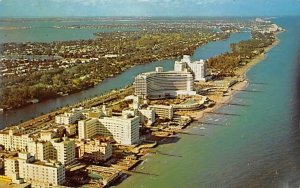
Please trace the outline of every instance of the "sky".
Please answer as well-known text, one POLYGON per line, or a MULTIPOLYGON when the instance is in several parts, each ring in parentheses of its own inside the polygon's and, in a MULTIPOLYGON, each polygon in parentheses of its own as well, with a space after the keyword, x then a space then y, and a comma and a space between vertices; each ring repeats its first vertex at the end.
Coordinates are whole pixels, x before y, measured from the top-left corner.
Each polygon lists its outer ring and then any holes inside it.
POLYGON ((51 17, 74 16, 275 16, 300 15, 300 0, 0 0, 0 17, 51 17))

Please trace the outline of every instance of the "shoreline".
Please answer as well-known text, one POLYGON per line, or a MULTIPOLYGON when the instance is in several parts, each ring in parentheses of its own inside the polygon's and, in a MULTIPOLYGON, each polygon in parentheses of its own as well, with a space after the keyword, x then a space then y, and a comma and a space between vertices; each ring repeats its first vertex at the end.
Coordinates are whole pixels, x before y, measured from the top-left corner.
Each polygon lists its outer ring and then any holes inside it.
POLYGON ((246 75, 249 70, 253 67, 259 63, 261 63, 266 57, 266 55, 269 51, 280 43, 280 41, 277 36, 283 32, 278 32, 275 34, 276 38, 272 45, 271 45, 264 50, 264 52, 258 55, 248 63, 245 66, 241 67, 235 71, 237 73, 238 77, 241 81, 239 81, 235 84, 232 86, 228 88, 228 96, 222 96, 217 98, 215 102, 217 103, 211 108, 207 108, 204 110, 197 112, 192 112, 191 116, 193 119, 192 123, 201 123, 201 122, 206 115, 206 113, 213 112, 220 108, 226 103, 230 102, 234 97, 235 93, 246 88, 249 84, 249 83, 248 79, 246 75))
MULTIPOLYGON (((239 79, 237 83, 230 87, 228 87, 228 92, 227 96, 223 96, 219 97, 215 100, 216 104, 211 108, 207 108, 203 110, 199 111, 189 112, 189 114, 192 118, 192 120, 189 125, 185 128, 183 129, 188 129, 193 126, 194 123, 201 123, 203 119, 207 116, 207 113, 216 111, 216 110, 220 108, 226 103, 230 102, 234 97, 235 93, 246 88, 249 84, 249 82, 246 75, 249 70, 253 67, 259 63, 261 63, 266 57, 266 55, 269 51, 280 43, 280 41, 277 36, 283 32, 277 32, 275 35, 275 40, 272 45, 269 46, 265 48, 264 52, 258 55, 247 63, 247 64, 243 66, 236 70, 236 73, 239 79)), ((169 137, 169 136, 164 138, 158 142, 157 147, 165 143, 168 143, 169 141, 172 137, 169 137)), ((152 153, 150 152, 145 152, 144 154, 139 157, 143 161, 147 159, 149 153, 152 153)), ((119 185, 128 178, 128 177, 119 181, 117 179, 117 185, 119 185)), ((175 135, 180 134, 181 130, 177 131, 175 131, 175 135)), ((135 171, 135 170, 139 165, 136 166, 136 167, 129 171, 135 171)), ((150 150, 153 148, 149 148, 150 150)))
MULTIPOLYGON (((228 103, 234 99, 235 95, 239 90, 243 90, 248 87, 251 82, 250 81, 247 77, 247 74, 249 70, 259 63, 260 63, 266 59, 267 55, 270 51, 272 49, 281 43, 278 37, 278 35, 284 32, 285 31, 280 31, 282 32, 276 32, 275 35, 275 39, 273 43, 264 49, 263 53, 259 54, 252 59, 245 65, 241 67, 236 70, 236 74, 238 78, 238 82, 232 86, 228 88, 228 92, 226 96, 219 96, 215 102, 216 102, 214 106, 200 111, 189 112, 189 114, 193 119, 190 125, 186 127, 187 133, 190 128, 196 127, 196 125, 199 125, 208 114, 207 113, 216 111, 217 110, 222 107, 223 107, 224 103, 228 103)), ((169 143, 167 142, 172 138, 170 137, 166 137, 158 144, 158 148, 165 143, 169 143)), ((142 160, 146 160, 149 156, 150 151, 149 153, 144 154, 141 158, 142 160)), ((121 183, 120 183, 116 185, 122 185, 122 182, 129 178, 128 176, 127 178, 123 179, 121 183)), ((181 130, 175 133, 175 134, 179 135, 181 130)), ((137 170, 135 168, 131 170, 133 171, 137 170)), ((142 169, 144 168, 143 166, 142 169)))

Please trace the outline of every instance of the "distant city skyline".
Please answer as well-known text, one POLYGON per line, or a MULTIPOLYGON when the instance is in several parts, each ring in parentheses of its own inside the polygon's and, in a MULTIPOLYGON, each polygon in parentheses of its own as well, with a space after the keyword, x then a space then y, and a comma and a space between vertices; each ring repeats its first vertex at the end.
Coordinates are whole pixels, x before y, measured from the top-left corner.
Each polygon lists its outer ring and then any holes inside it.
POLYGON ((56 17, 79 16, 275 16, 300 15, 300 0, 268 0, 264 1, 258 0, 121 0, 41 0, 0 0, 0 17, 56 17))

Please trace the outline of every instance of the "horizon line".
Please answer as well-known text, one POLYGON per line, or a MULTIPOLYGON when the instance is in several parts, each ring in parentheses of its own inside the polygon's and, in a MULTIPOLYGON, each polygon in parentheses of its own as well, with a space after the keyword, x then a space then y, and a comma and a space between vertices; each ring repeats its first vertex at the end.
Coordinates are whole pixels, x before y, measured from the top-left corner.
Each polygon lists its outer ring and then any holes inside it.
POLYGON ((211 15, 191 16, 185 15, 187 16, 174 16, 168 15, 164 16, 162 15, 158 15, 156 16, 0 16, 0 19, 39 19, 67 18, 221 18, 219 17, 226 18, 233 18, 231 17, 238 18, 236 17, 243 18, 249 18, 260 17, 265 18, 284 17, 299 17, 300 15, 251 15, 247 16, 235 15, 229 15, 225 16, 217 15, 211 15))

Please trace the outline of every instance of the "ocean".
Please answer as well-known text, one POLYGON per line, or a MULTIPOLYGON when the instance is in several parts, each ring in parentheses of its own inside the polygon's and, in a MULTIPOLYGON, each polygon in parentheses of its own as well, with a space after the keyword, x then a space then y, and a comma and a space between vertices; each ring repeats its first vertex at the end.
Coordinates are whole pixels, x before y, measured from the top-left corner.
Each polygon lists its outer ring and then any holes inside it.
POLYGON ((192 135, 180 135, 170 143, 158 147, 155 154, 150 154, 144 163, 135 169, 138 173, 131 176, 117 187, 123 188, 128 187, 150 188, 155 187, 161 187, 165 188, 172 187, 257 187, 300 187, 300 131, 299 126, 300 114, 299 110, 300 98, 299 78, 300 56, 300 17, 283 17, 271 20, 287 30, 279 35, 280 43, 269 51, 263 61, 252 68, 246 75, 250 82, 245 91, 236 93, 233 100, 228 104, 220 108, 216 112, 225 112, 229 115, 212 114, 205 117, 202 123, 195 123, 185 131, 193 133, 192 135), (206 129, 200 129, 203 125, 206 129))

